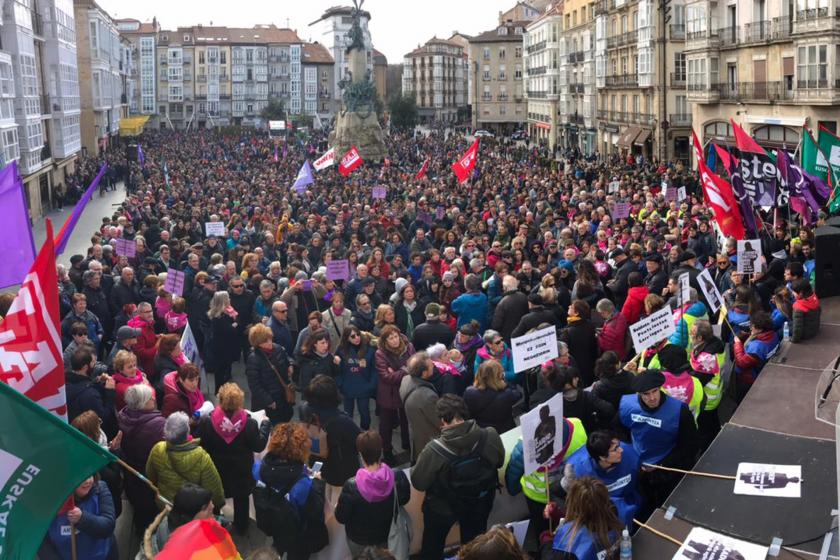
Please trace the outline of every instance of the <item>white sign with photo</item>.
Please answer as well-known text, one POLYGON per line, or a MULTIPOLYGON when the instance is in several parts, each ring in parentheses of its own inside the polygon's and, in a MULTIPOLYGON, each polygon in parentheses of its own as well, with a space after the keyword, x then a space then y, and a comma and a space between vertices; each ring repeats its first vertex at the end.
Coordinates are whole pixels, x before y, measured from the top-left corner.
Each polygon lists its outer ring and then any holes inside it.
POLYGON ((756 272, 757 267, 756 263, 758 262, 761 255, 761 243, 759 239, 741 240, 737 241, 737 272, 743 274, 751 274, 756 272))
POLYGON ((670 307, 666 306, 664 308, 641 320, 630 326, 631 335, 636 353, 640 353, 662 340, 671 336, 676 330, 670 307))
POLYGON ((679 291, 679 301, 682 306, 690 300, 690 276, 688 272, 682 274, 678 277, 679 291))
POLYGON ((559 356, 557 341, 556 329, 553 325, 545 328, 511 339, 511 347, 514 367, 514 371, 518 373, 540 365, 545 362, 553 359, 559 356))
POLYGON ((207 237, 211 236, 221 237, 225 237, 226 233, 224 222, 219 221, 217 222, 205 222, 205 233, 207 237))
POLYGON ((801 498, 802 470, 801 465, 783 465, 748 463, 739 463, 736 478, 734 490, 735 494, 775 497, 801 498))
POLYGON ((698 283, 708 304, 711 309, 712 313, 716 313, 720 309, 723 298, 715 283, 714 282, 708 269, 704 269, 698 276, 698 283))
POLYGON ((523 442, 524 462, 525 475, 529 475, 551 462, 557 454, 563 450, 563 394, 557 394, 549 400, 520 417, 523 442))
POLYGON ((752 543, 710 531, 700 527, 694 527, 688 535, 677 553, 673 556, 672 560, 765 560, 768 553, 768 547, 752 543))

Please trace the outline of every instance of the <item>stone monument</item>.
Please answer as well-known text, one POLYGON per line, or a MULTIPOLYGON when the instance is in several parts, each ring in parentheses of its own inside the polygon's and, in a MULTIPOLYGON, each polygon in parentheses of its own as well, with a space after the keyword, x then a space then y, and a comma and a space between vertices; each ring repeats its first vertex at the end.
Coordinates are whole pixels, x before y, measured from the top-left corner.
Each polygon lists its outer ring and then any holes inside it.
POLYGON ((348 76, 337 84, 342 90, 342 108, 335 120, 335 127, 329 138, 329 144, 336 149, 338 159, 355 144, 364 161, 382 161, 387 155, 382 131, 378 121, 375 107, 376 91, 370 75, 366 68, 367 52, 364 40, 364 34, 360 24, 361 8, 365 0, 353 0, 354 7, 352 27, 348 34, 349 43, 347 50, 349 64, 348 76))

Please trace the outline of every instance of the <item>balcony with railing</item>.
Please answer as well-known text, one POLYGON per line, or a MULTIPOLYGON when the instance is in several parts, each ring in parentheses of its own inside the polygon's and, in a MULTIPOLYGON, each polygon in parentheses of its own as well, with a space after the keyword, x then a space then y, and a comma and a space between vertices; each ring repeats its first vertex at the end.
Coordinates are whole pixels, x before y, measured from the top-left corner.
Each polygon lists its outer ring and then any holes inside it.
POLYGON ((576 112, 568 115, 567 121, 570 123, 582 125, 584 124, 584 114, 576 112))
POLYGON ((624 74, 622 75, 607 75, 605 81, 606 87, 638 87, 638 76, 635 74, 624 74))
POLYGON ((604 109, 598 109, 597 112, 597 116, 598 120, 603 121, 608 121, 610 112, 608 110, 604 109))
POLYGON ((751 82, 727 83, 718 85, 719 97, 720 101, 763 101, 767 102, 789 100, 793 100, 793 91, 787 89, 784 81, 770 81, 768 82, 751 82))
POLYGON ((483 92, 482 99, 484 101, 492 101, 492 94, 489 92, 485 92, 484 94, 483 92))
POLYGON ((578 51, 567 54, 567 61, 569 64, 573 64, 584 61, 584 55, 583 51, 578 51))
POLYGON ((526 71, 527 75, 532 76, 545 74, 547 71, 547 66, 541 66, 537 67, 529 68, 526 71))
MULTIPOLYGON (((808 79, 803 79, 795 81, 796 87, 794 94, 794 100, 814 104, 835 104, 840 103, 840 77, 832 81, 826 78, 808 79)), ((835 68, 835 76, 840 76, 840 72, 840 68, 835 68)))
POLYGON ((678 72, 676 73, 670 73, 670 87, 675 88, 686 88, 686 74, 683 72, 678 72))
POLYGON ((688 81, 686 86, 687 96, 687 101, 691 102, 706 103, 718 101, 720 95, 718 83, 711 83, 711 84, 704 82, 688 81))
POLYGON ((833 9, 827 7, 816 8, 796 11, 795 18, 792 27, 792 33, 804 33, 820 31, 829 31, 840 30, 840 6, 833 9))
POLYGON ((720 44, 720 33, 718 29, 707 29, 703 30, 687 31, 686 36, 686 50, 717 48, 720 44))
POLYGON ((611 49, 623 47, 638 42, 638 30, 634 30, 607 38, 607 49, 611 49))
POLYGON ((685 24, 669 24, 669 36, 671 40, 685 40, 685 24))
POLYGON ((629 113, 622 111, 611 111, 610 114, 609 121, 614 122, 625 123, 629 122, 629 113))
POLYGON ((584 92, 584 84, 581 82, 575 82, 569 84, 569 92, 573 94, 583 94, 584 92))
POLYGON ((637 113, 635 112, 630 114, 632 117, 632 122, 645 126, 654 126, 656 120, 653 114, 637 113))
POLYGON ((546 40, 541 41, 541 42, 528 46, 526 50, 528 54, 531 54, 545 49, 547 44, 546 40))
POLYGON ((679 113, 675 114, 669 114, 669 124, 671 128, 680 127, 690 127, 692 120, 692 115, 689 113, 679 113))
POLYGON ((507 102, 509 99, 509 97, 507 93, 499 93, 497 97, 497 100, 500 102, 507 102))
POLYGON ((526 94, 528 98, 535 99, 543 99, 547 98, 548 94, 548 92, 544 91, 527 91, 526 94))

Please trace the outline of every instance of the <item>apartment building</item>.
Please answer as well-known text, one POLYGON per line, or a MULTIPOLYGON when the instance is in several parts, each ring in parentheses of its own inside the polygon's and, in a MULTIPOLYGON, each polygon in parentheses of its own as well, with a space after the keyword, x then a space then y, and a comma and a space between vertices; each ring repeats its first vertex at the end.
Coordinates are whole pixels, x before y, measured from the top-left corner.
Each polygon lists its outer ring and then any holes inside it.
POLYGON ((588 156, 597 150, 597 124, 596 117, 597 93, 595 79, 595 64, 594 47, 595 33, 594 0, 569 0, 564 3, 562 35, 559 42, 559 75, 560 93, 558 105, 560 146, 569 149, 577 149, 588 156))
POLYGON ((118 137, 120 118, 128 116, 128 97, 127 86, 130 73, 129 64, 130 45, 127 40, 120 37, 115 20, 92 0, 74 0, 81 107, 81 133, 82 149, 89 154, 100 154, 118 137))
POLYGON ((840 4, 835 0, 800 0, 788 2, 777 0, 737 0, 720 5, 715 2, 697 0, 686 2, 686 32, 687 97, 692 107, 691 117, 698 134, 706 142, 713 139, 720 144, 734 144, 733 130, 728 120, 733 119, 766 148, 788 147, 792 152, 801 140, 801 126, 806 125, 816 131, 821 125, 837 133, 840 99, 840 4))
POLYGON ((192 125, 195 115, 195 102, 193 86, 193 73, 192 69, 195 48, 192 28, 187 27, 173 30, 160 30, 156 44, 158 75, 158 115, 161 128, 185 129, 192 125))
POLYGON ((529 22, 524 20, 519 21, 508 20, 499 23, 497 27, 469 39, 469 70, 471 74, 469 98, 472 110, 472 128, 477 129, 487 129, 502 134, 510 133, 520 128, 525 118, 526 104, 523 92, 523 48, 522 44, 525 28, 529 22))
POLYGON ((523 40, 524 91, 526 102, 526 119, 529 136, 533 141, 546 145, 553 150, 557 147, 560 136, 558 123, 560 86, 559 73, 559 43, 562 36, 562 20, 563 8, 561 3, 547 8, 545 12, 527 26, 523 40))
POLYGON ((333 94, 335 90, 334 75, 334 61, 328 50, 318 42, 303 44, 302 58, 303 76, 303 95, 302 110, 303 114, 313 116, 317 115, 321 120, 330 120, 341 106, 335 101, 333 94))
POLYGON ((0 164, 5 165, 17 159, 32 219, 40 217, 54 204, 52 193, 54 185, 64 184, 67 175, 73 173, 80 148, 80 98, 74 8, 71 0, 20 0, 12 1, 6 0, 4 6, 0 29, 0 134, 0 164))
POLYGON ((192 27, 192 35, 194 42, 194 64, 195 126, 201 128, 229 125, 231 112, 231 89, 230 50, 227 28, 199 26, 192 27))
POLYGON ((419 120, 423 123, 441 122, 446 123, 457 123, 467 112, 466 88, 467 82, 467 55, 463 46, 457 42, 434 37, 405 56, 402 86, 403 94, 414 94, 417 102, 419 120))
POLYGON ((386 56, 378 50, 374 48, 372 53, 373 61, 373 79, 375 88, 383 103, 387 103, 389 92, 387 86, 387 79, 388 61, 386 56))
POLYGON ((159 126, 157 118, 157 64, 156 47, 157 35, 160 29, 156 19, 151 22, 143 23, 135 19, 118 19, 116 23, 120 36, 127 40, 130 48, 130 70, 127 95, 129 104, 129 114, 134 115, 145 115, 150 117, 149 126, 155 127, 159 126))

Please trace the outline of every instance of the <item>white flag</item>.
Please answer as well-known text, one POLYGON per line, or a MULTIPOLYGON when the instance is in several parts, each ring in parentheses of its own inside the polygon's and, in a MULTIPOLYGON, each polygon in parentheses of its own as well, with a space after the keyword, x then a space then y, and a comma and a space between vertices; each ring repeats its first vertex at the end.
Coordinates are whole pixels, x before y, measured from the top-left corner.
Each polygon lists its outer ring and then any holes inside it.
POLYGON ((335 148, 332 148, 329 150, 320 157, 314 161, 313 166, 317 171, 325 169, 335 164, 335 148))
POLYGON ((183 334, 180 343, 182 351, 187 360, 199 367, 200 375, 201 388, 204 393, 208 393, 209 389, 207 382, 206 372, 202 360, 200 356, 198 347, 190 326, 188 321, 183 334))

